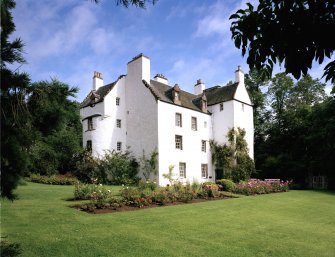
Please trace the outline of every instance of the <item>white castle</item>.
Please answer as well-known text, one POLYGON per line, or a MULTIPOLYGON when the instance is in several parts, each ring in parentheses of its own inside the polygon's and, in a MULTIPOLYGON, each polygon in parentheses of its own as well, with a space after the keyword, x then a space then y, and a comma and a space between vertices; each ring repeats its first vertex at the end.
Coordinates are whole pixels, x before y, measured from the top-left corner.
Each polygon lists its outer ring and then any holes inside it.
POLYGON ((217 170, 212 163, 209 141, 214 140, 219 143, 226 143, 229 129, 240 127, 245 128, 250 157, 253 158, 254 129, 253 122, 253 107, 244 84, 244 75, 239 66, 235 73, 235 83, 223 87, 217 86, 206 89, 204 83, 199 79, 194 87, 194 94, 181 90, 178 85, 170 86, 167 79, 161 74, 156 75, 151 81, 150 68, 150 59, 142 54, 131 59, 127 66, 127 75, 120 76, 115 82, 105 85, 101 73, 95 72, 93 79, 93 88, 81 105, 80 113, 83 127, 83 146, 91 149, 94 156, 103 155, 106 150, 124 151, 128 148, 137 157, 141 157, 145 153, 148 157, 152 151, 158 151, 158 174, 154 179, 161 185, 165 185, 170 182, 162 176, 169 171, 169 166, 173 165, 176 177, 183 182, 200 182, 213 181, 222 177, 222 170, 217 170))

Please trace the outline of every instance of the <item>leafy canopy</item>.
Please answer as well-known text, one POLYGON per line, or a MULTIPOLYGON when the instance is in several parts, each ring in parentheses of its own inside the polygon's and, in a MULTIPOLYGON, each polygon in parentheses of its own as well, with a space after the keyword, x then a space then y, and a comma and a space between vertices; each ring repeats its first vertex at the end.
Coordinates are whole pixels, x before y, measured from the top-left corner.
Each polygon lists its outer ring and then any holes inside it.
MULTIPOLYGON (((231 25, 232 38, 237 48, 242 49, 243 56, 248 52, 247 62, 250 68, 263 69, 267 70, 267 76, 271 77, 272 70, 275 63, 284 63, 285 72, 290 73, 298 80, 302 74, 306 75, 314 60, 321 64, 325 57, 331 58, 335 47, 335 37, 331 36, 335 27, 335 5, 333 0, 298 0, 294 1, 280 0, 260 0, 257 8, 247 2, 248 8, 243 10, 241 9, 229 17, 233 21, 231 25)), ((332 82, 335 82, 335 61, 330 61, 324 70, 324 77, 332 82)))
MULTIPOLYGON (((145 9, 146 7, 146 3, 152 3, 153 5, 159 0, 114 0, 116 1, 116 5, 120 5, 127 8, 131 5, 137 7, 145 9)), ((99 3, 99 0, 92 0, 96 3, 99 3)))

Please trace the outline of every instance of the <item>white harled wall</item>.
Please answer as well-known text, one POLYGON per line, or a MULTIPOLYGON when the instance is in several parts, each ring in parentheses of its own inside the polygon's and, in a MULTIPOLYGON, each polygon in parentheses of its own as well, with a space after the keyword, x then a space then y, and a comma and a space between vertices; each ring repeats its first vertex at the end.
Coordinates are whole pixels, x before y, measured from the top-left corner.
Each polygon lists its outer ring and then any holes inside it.
POLYGON ((209 141, 212 137, 211 120, 211 115, 206 114, 188 109, 160 101, 158 101, 158 121, 159 167, 160 172, 159 177, 159 184, 164 185, 169 184, 169 181, 163 177, 163 173, 168 173, 170 165, 174 165, 174 169, 175 179, 178 179, 183 182, 194 182, 192 181, 203 182, 215 179, 212 173, 212 167, 209 141), (183 162, 186 163, 186 179, 179 178, 179 162, 183 162), (205 179, 201 178, 201 164, 208 164, 208 177, 212 177, 212 179, 205 179), (175 148, 175 135, 179 135, 183 137, 183 149, 181 150, 175 148), (182 113, 182 128, 175 125, 175 113, 182 113), (197 117, 197 131, 191 130, 191 117, 197 117), (201 152, 201 141, 206 139, 206 152, 201 152), (203 127, 205 122, 207 123, 207 128, 203 127))
POLYGON ((144 150, 148 158, 153 151, 158 148, 158 116, 157 103, 153 95, 145 86, 141 80, 145 80, 150 84, 150 61, 146 56, 142 56, 128 63, 128 72, 126 76, 126 103, 127 135, 127 146, 129 146, 132 153, 138 157, 142 156, 144 150))
POLYGON ((253 110, 252 106, 236 101, 234 101, 234 127, 236 128, 238 127, 243 128, 246 130, 246 134, 245 138, 248 144, 249 154, 249 155, 253 160, 254 158, 254 136, 253 115, 253 110))
POLYGON ((225 102, 222 103, 224 107, 222 111, 220 111, 220 104, 216 104, 208 107, 208 110, 212 113, 213 139, 219 143, 222 144, 227 142, 227 136, 229 129, 233 128, 234 126, 234 108, 233 101, 229 101, 225 102))
POLYGON ((116 150, 117 148, 117 142, 122 142, 122 147, 126 147, 126 126, 127 122, 126 115, 126 108, 125 83, 125 79, 123 76, 117 83, 111 91, 106 96, 104 100, 105 116, 103 123, 104 123, 101 136, 101 140, 105 140, 103 149, 116 150), (116 122, 117 118, 121 120, 121 128, 117 128, 116 122), (116 98, 119 97, 120 99, 119 105, 116 105, 116 98), (108 133, 111 137, 105 137, 102 135, 107 135, 108 133))
POLYGON ((123 142, 126 146, 126 131, 125 98, 125 79, 121 78, 114 87, 105 98, 104 101, 97 104, 93 107, 89 106, 81 109, 80 111, 82 119, 94 115, 99 114, 100 116, 93 118, 93 130, 87 132, 87 119, 83 121, 83 145, 86 146, 87 140, 92 140, 92 152, 94 156, 100 156, 104 154, 105 150, 116 150, 116 145, 118 141, 123 142), (121 128, 116 128, 116 119, 121 119, 121 128), (120 104, 118 107, 116 104, 116 97, 120 97, 120 104))

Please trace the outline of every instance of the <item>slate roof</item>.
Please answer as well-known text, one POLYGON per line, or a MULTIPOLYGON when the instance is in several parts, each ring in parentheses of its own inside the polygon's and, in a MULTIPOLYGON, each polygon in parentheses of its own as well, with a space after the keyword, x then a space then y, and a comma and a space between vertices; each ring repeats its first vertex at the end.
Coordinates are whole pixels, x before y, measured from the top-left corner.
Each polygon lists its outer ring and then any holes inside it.
MULTIPOLYGON (((222 87, 221 86, 217 86, 204 90, 204 93, 207 98, 207 104, 208 106, 235 99, 234 97, 238 84, 239 83, 235 83, 230 85, 222 87)), ((166 102, 173 104, 172 91, 172 87, 154 80, 150 80, 150 85, 144 82, 149 89, 157 99, 166 102)), ((180 93, 181 106, 194 110, 201 111, 200 100, 202 96, 192 94, 181 90, 180 93)))
POLYGON ((207 98, 207 104, 208 106, 212 105, 231 100, 233 100, 238 85, 237 81, 236 83, 231 84, 223 87, 217 86, 204 90, 204 92, 207 98))
POLYGON ((81 102, 80 108, 83 108, 89 106, 93 107, 96 104, 104 101, 104 97, 111 91, 116 84, 124 75, 121 75, 117 80, 111 83, 101 87, 96 91, 92 90, 86 97, 82 103, 81 102))
MULTIPOLYGON (((207 98, 207 104, 208 106, 216 104, 222 102, 232 100, 234 96, 238 83, 235 83, 230 85, 222 87, 217 86, 204 90, 204 93, 207 98)), ((150 84, 143 80, 143 84, 147 87, 156 99, 159 100, 176 105, 173 101, 172 92, 174 88, 163 83, 158 82, 154 80, 150 80, 150 84)), ((82 103, 81 108, 94 105, 98 103, 103 101, 105 96, 113 89, 118 80, 114 82, 99 88, 97 91, 91 91, 82 103)), ((201 99, 202 95, 195 95, 185 91, 180 90, 179 95, 181 104, 180 106, 197 111, 202 112, 201 105, 201 99)))
MULTIPOLYGON (((146 87, 148 87, 155 97, 155 98, 168 103, 174 104, 172 92, 173 92, 173 87, 167 85, 163 83, 158 82, 154 80, 150 80, 150 86, 147 82, 143 81, 146 87)), ((202 112, 199 99, 200 100, 201 96, 195 95, 182 90, 180 90, 179 94, 180 102, 181 102, 180 106, 190 109, 202 112)))

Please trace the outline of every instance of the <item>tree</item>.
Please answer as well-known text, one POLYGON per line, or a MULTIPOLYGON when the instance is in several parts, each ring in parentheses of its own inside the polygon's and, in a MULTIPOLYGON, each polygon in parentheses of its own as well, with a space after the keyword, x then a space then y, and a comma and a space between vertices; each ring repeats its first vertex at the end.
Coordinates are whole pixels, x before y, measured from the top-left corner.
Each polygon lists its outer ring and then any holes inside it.
MULTIPOLYGON (((153 5, 159 0, 116 0, 116 4, 127 8, 131 5, 133 5, 133 6, 145 9, 147 3, 152 3, 153 5)), ((99 3, 99 0, 93 0, 96 4, 99 3)))
POLYGON ((268 86, 269 80, 263 77, 263 71, 252 69, 254 70, 250 70, 249 74, 246 74, 245 81, 246 88, 249 94, 253 107, 254 124, 255 132, 254 131, 255 144, 264 137, 265 130, 264 123, 265 125, 264 119, 267 114, 266 105, 266 94, 262 91, 265 91, 266 87, 268 86))
POLYGON ((307 75, 294 84, 290 77, 280 72, 271 80, 266 97, 269 104, 268 108, 271 110, 271 117, 264 116, 265 128, 265 137, 255 149, 255 159, 260 178, 278 178, 291 180, 303 186, 307 186, 309 177, 313 175, 325 175, 329 178, 330 187, 334 187, 335 179, 333 169, 334 165, 334 129, 335 123, 334 118, 334 98, 326 96, 324 90, 325 85, 307 75))
MULTIPOLYGON (((256 9, 248 2, 248 8, 239 10, 229 18, 233 21, 231 25, 232 38, 237 48, 241 48, 243 57, 248 52, 247 62, 250 68, 263 69, 267 71, 267 75, 270 77, 275 63, 284 63, 285 72, 290 73, 298 80, 302 74, 306 75, 314 60, 321 64, 325 57, 331 58, 335 48, 335 38, 328 35, 335 29, 335 5, 333 0, 297 0, 293 1, 279 0, 274 1, 266 0, 260 0, 256 9)), ((326 79, 335 82, 335 61, 330 61, 324 70, 324 75, 326 79)))
POLYGON ((27 150, 31 143, 31 130, 30 115, 25 100, 30 83, 30 79, 27 74, 9 70, 7 65, 16 63, 20 64, 24 63, 24 59, 22 55, 23 49, 23 42, 18 38, 10 41, 10 36, 15 30, 15 25, 10 11, 16 6, 14 0, 2 0, 1 3, 1 93, 1 196, 13 200, 15 196, 13 192, 17 185, 20 177, 28 169, 28 154, 27 150))
POLYGON ((325 88, 325 84, 320 82, 318 79, 313 79, 308 73, 307 75, 302 77, 296 84, 294 88, 293 88, 289 98, 287 101, 288 108, 293 108, 301 106, 312 106, 316 104, 324 101, 326 97, 325 88))
POLYGON ((292 79, 284 73, 279 73, 275 75, 275 76, 271 81, 270 85, 268 89, 268 97, 270 105, 272 109, 273 117, 275 122, 274 123, 278 129, 279 133, 284 129, 283 124, 283 118, 284 112, 287 106, 287 100, 294 86, 294 83, 292 79))
POLYGON ((82 131, 79 114, 79 104, 69 99, 69 97, 74 97, 78 89, 54 79, 49 82, 45 81, 34 83, 30 86, 31 92, 27 98, 27 105, 31 114, 31 120, 34 130, 34 141, 30 149, 30 172, 37 173, 44 175, 49 175, 57 173, 64 173, 71 170, 71 160, 74 154, 80 151, 81 147, 81 135, 82 131))

